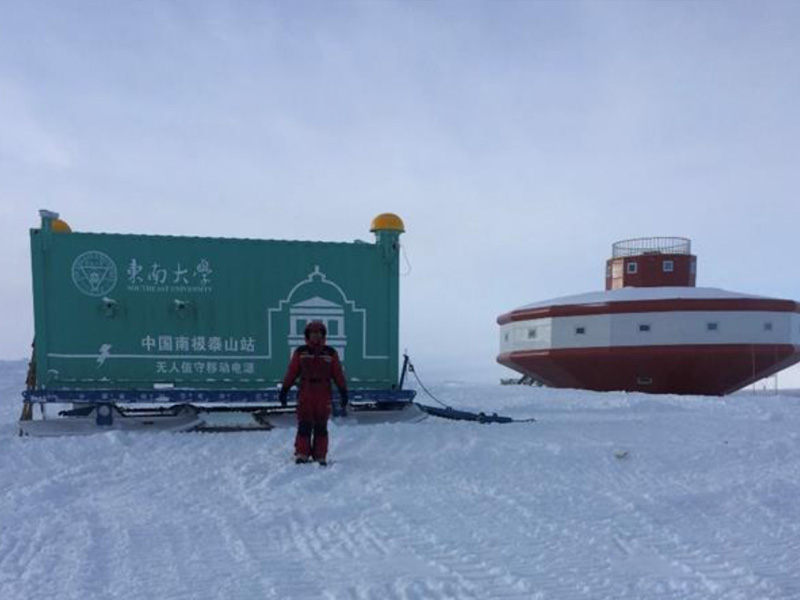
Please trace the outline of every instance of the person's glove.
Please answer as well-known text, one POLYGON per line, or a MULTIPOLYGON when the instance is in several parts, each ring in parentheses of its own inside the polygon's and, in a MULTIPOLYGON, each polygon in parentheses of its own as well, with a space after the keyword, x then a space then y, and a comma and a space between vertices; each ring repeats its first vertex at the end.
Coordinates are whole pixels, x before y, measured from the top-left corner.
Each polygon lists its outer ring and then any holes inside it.
POLYGON ((287 390, 282 388, 279 394, 279 400, 282 407, 286 407, 287 405, 287 390))

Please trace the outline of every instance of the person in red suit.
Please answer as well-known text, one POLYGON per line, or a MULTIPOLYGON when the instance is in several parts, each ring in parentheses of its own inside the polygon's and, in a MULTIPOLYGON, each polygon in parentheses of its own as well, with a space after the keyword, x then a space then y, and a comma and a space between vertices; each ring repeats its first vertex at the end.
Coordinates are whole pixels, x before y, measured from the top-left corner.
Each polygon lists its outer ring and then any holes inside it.
POLYGON ((292 355, 279 395, 282 406, 286 406, 288 389, 300 378, 297 406, 297 419, 298 425, 295 443, 295 462, 299 464, 314 460, 323 465, 327 465, 328 437, 327 423, 331 413, 332 392, 331 379, 335 382, 339 392, 342 412, 346 411, 348 398, 346 381, 338 355, 335 349, 325 344, 327 332, 325 325, 317 320, 307 323, 305 330, 306 344, 297 348, 292 355))

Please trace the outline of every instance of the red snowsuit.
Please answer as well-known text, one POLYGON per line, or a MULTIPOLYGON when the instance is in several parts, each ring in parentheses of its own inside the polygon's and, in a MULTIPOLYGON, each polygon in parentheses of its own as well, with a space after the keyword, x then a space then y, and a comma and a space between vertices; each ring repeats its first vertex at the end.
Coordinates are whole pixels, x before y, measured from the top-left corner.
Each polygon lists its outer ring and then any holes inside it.
POLYGON ((315 460, 325 460, 328 448, 328 438, 327 423, 331 413, 331 399, 332 395, 331 378, 335 382, 345 405, 347 394, 346 382, 338 355, 335 349, 324 344, 324 337, 315 345, 312 340, 294 351, 281 387, 281 396, 285 398, 286 393, 299 376, 300 380, 297 408, 298 428, 295 443, 296 455, 304 457, 312 456, 315 460))

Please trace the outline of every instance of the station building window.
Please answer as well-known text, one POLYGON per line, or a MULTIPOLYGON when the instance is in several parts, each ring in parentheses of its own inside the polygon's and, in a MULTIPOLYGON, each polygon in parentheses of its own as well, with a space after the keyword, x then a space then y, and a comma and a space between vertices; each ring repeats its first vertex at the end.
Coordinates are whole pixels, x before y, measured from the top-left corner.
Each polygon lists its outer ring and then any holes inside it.
POLYGON ((707 321, 706 326, 707 331, 711 332, 715 332, 719 330, 719 323, 717 322, 708 322, 707 321))
POLYGON ((773 329, 773 323, 770 321, 764 323, 764 331, 772 331, 773 329))
POLYGON ((634 261, 632 261, 627 263, 626 268, 626 272, 629 274, 636 274, 638 271, 638 264, 634 261))
POLYGON ((537 329, 534 327, 528 329, 528 339, 536 339, 537 337, 537 329))
POLYGON ((651 385, 653 381, 651 377, 643 376, 638 376, 637 379, 637 384, 640 385, 651 385))
POLYGON ((638 327, 640 332, 650 332, 651 330, 651 325, 646 323, 640 323, 638 327))
POLYGON ((585 335, 586 333, 586 327, 584 326, 576 326, 575 329, 575 334, 578 335, 585 335))
POLYGON ((674 261, 672 260, 664 260, 662 264, 663 273, 664 272, 673 272, 674 270, 674 261))
POLYGON ((295 335, 302 335, 307 324, 309 320, 302 318, 295 318, 294 321, 294 327, 295 331, 292 333, 295 335))

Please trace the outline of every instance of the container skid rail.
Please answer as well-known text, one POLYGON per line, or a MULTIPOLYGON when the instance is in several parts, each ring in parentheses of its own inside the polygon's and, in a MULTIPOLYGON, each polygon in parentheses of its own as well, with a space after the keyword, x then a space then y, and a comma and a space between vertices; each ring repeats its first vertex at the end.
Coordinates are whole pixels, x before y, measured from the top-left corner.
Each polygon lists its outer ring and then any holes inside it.
MULTIPOLYGON (((21 435, 43 436, 80 434, 111 430, 228 431, 269 430, 278 427, 294 426, 297 397, 295 389, 289 392, 286 407, 279 403, 279 390, 205 390, 172 388, 147 390, 25 390, 22 397, 26 407, 19 423, 21 435), (47 418, 45 406, 70 404, 71 408, 60 410, 56 418, 47 418), (33 419, 33 405, 40 405, 42 419, 33 419)), ((426 415, 413 404, 416 391, 397 389, 352 389, 349 394, 349 403, 345 415, 340 411, 338 394, 333 393, 333 416, 345 418, 341 422, 369 423, 374 422, 418 420, 426 415)))

